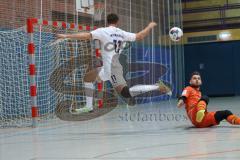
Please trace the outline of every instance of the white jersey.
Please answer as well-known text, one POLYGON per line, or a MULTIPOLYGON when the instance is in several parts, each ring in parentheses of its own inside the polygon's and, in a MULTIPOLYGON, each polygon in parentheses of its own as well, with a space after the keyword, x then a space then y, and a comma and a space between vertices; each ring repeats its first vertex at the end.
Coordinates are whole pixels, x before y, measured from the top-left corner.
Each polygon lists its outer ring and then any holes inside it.
POLYGON ((103 69, 100 74, 104 74, 107 78, 104 80, 109 80, 109 78, 116 79, 115 77, 116 77, 120 79, 123 79, 118 76, 123 76, 122 73, 122 67, 119 61, 119 54, 121 53, 124 46, 125 42, 129 41, 131 42, 136 40, 136 34, 134 33, 127 32, 115 27, 111 26, 103 28, 99 28, 91 32, 92 36, 92 39, 97 40, 99 40, 101 44, 101 54, 103 62, 103 69))

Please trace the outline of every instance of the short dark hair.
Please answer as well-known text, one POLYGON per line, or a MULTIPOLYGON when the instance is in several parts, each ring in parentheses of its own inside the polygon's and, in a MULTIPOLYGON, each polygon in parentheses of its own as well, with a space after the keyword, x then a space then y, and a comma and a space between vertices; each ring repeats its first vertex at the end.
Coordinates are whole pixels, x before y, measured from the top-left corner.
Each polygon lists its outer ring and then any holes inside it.
POLYGON ((111 13, 112 14, 108 14, 107 17, 107 23, 110 24, 116 24, 119 20, 119 18, 117 14, 111 13))
POLYGON ((195 71, 193 72, 192 72, 190 80, 194 75, 198 75, 201 76, 200 72, 196 71, 195 71))

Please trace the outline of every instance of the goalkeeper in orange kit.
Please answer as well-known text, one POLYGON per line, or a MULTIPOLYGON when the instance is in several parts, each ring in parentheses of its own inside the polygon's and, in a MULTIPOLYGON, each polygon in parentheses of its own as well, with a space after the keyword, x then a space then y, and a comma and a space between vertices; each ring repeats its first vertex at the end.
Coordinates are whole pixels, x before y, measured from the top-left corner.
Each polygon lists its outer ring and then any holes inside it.
POLYGON ((240 125, 240 118, 235 115, 230 111, 229 110, 225 110, 213 112, 208 112, 207 110, 207 106, 209 102, 209 98, 206 96, 202 96, 200 89, 201 84, 202 86, 201 76, 199 72, 193 72, 190 81, 190 86, 186 87, 183 91, 181 97, 180 97, 177 105, 179 108, 185 105, 185 107, 187 114, 193 125, 199 128, 209 127, 220 124, 221 121, 225 119, 226 120, 231 124, 236 125, 240 125))

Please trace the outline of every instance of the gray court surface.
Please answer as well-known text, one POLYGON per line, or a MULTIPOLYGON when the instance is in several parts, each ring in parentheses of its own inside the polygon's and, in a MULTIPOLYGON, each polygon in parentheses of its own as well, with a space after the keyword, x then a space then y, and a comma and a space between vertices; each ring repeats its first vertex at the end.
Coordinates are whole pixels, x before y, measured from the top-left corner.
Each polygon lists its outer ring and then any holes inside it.
MULTIPOLYGON (((0 129, 0 160, 157 160, 194 159, 214 159, 218 160, 223 159, 240 159, 240 126, 231 126, 226 122, 222 122, 219 126, 201 129, 194 128, 188 120, 185 114, 185 110, 176 108, 176 100, 172 100, 159 103, 155 103, 140 105, 133 107, 120 106, 106 115, 89 121, 73 122, 65 122, 58 120, 51 124, 33 129, 29 128, 0 129)), ((225 98, 212 98, 209 107, 210 112, 214 110, 228 109, 239 115, 240 111, 240 97, 227 97, 225 98)))

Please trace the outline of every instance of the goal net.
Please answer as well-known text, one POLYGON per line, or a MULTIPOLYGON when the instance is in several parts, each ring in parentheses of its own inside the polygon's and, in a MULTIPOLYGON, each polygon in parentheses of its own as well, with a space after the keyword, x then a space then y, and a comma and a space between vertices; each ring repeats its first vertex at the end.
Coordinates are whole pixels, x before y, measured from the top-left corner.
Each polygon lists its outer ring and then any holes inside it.
POLYGON ((31 126, 37 123, 54 118, 57 107, 64 105, 70 107, 77 107, 85 104, 85 100, 83 82, 83 77, 88 68, 94 67, 94 65, 98 65, 99 62, 95 60, 95 51, 93 42, 87 41, 65 40, 55 43, 56 34, 63 33, 71 33, 94 30, 94 27, 86 26, 81 26, 73 24, 67 24, 63 22, 52 22, 33 19, 29 21, 31 24, 30 28, 26 26, 13 30, 0 32, 0 86, 0 127, 18 127, 31 126))
POLYGON ((23 27, 18 29, 9 31, 0 31, 0 52, 1 56, 0 57, 0 90, 0 126, 5 127, 15 125, 13 126, 19 125, 25 123, 25 124, 29 123, 29 115, 31 115, 31 109, 29 103, 30 98, 29 95, 28 64, 27 45, 27 41, 28 39, 25 31, 25 27, 23 27))

